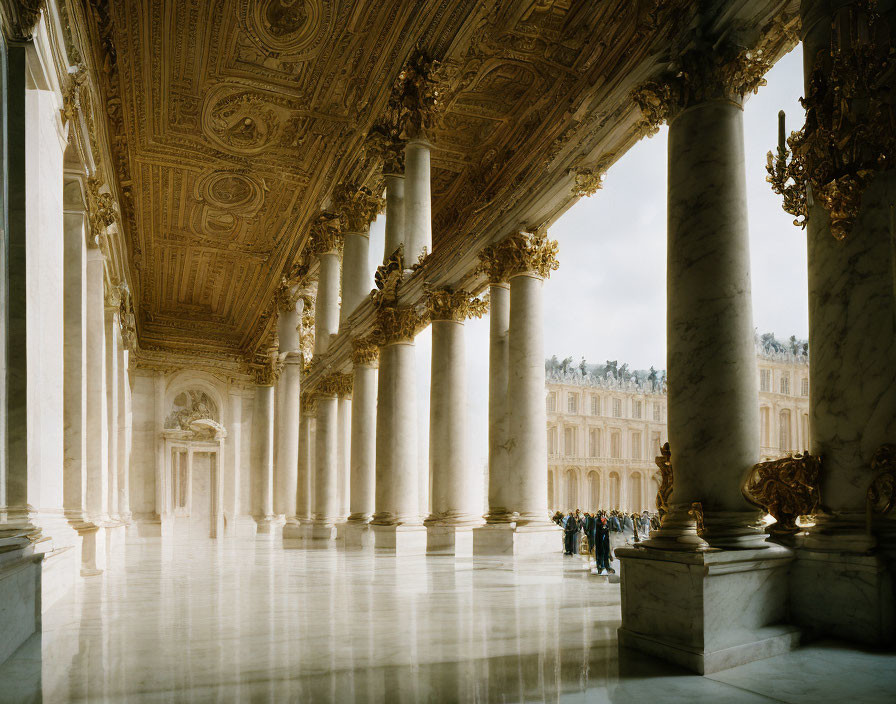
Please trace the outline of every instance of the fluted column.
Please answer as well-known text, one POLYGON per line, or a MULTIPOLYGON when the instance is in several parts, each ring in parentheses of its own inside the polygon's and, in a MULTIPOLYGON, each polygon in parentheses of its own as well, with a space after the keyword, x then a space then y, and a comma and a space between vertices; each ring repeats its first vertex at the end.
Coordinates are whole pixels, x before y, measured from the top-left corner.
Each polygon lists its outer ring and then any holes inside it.
POLYGON ((399 247, 403 247, 405 242, 404 215, 404 204, 405 178, 403 172, 384 173, 384 178, 386 185, 386 215, 385 232, 384 261, 390 257, 399 247))
POLYGON ((275 521, 273 506, 274 436, 274 390, 275 376, 271 367, 265 367, 256 374, 256 403, 253 421, 253 433, 255 437, 257 462, 253 480, 256 499, 255 517, 258 533, 265 534, 272 533, 275 521))
POLYGON ((330 337, 338 332, 339 324, 340 263, 343 249, 343 239, 340 233, 340 222, 338 217, 330 214, 322 214, 312 228, 310 251, 319 258, 318 288, 315 304, 315 325, 314 356, 326 354, 329 347, 330 337))
POLYGON ((377 368, 379 349, 368 342, 357 341, 353 355, 354 366, 351 429, 351 465, 350 508, 349 523, 365 525, 370 521, 375 510, 376 432, 377 398, 377 368))
POLYGON ((338 411, 339 375, 332 375, 325 378, 315 390, 317 410, 315 436, 315 472, 312 532, 311 537, 314 543, 325 546, 337 537, 335 525, 338 519, 338 411))
POLYGON ((108 520, 109 490, 106 408, 105 351, 106 347, 104 314, 105 306, 103 285, 104 259, 100 247, 90 247, 87 252, 86 317, 87 338, 85 371, 87 376, 86 387, 86 404, 87 506, 92 522, 104 522, 108 520))
POLYGON ((119 319, 120 307, 120 292, 116 285, 105 294, 105 343, 106 437, 107 465, 108 479, 107 483, 109 515, 114 520, 119 520, 118 491, 119 431, 118 427, 120 398, 119 375, 121 340, 119 319))
POLYGON ((299 287, 296 283, 285 282, 277 295, 279 355, 283 361, 283 367, 277 387, 276 400, 277 409, 274 513, 285 517, 290 523, 294 523, 296 514, 297 478, 299 454, 300 382, 303 360, 301 349, 299 328, 304 304, 299 287))
POLYGON ((720 48, 712 57, 698 53, 689 56, 693 66, 673 87, 669 103, 667 267, 667 374, 672 381, 668 394, 668 424, 674 480, 669 512, 645 546, 669 549, 700 550, 708 544, 718 547, 762 546, 764 540, 759 511, 748 504, 742 494, 743 481, 758 459, 759 427, 750 277, 750 265, 743 132, 742 94, 758 83, 767 66, 743 53, 724 57, 720 48), (700 512, 705 529, 700 537, 696 532, 700 512))
MULTIPOLYGON (((340 524, 344 524, 349 514, 350 508, 350 481, 351 423, 352 393, 352 385, 353 377, 348 373, 341 376, 343 386, 338 397, 337 450, 338 502, 338 516, 340 524)), ((340 538, 342 534, 340 527, 340 538)))
POLYGON ((429 143, 422 139, 411 139, 405 146, 405 167, 404 222, 406 237, 405 259, 408 265, 416 264, 418 258, 432 252, 430 149, 429 143))
POLYGON ((369 240, 369 232, 370 224, 384 205, 384 199, 371 193, 369 189, 350 183, 342 183, 335 191, 333 198, 334 207, 342 219, 344 243, 342 285, 342 300, 340 314, 340 322, 344 324, 347 319, 368 296, 373 283, 368 272, 369 240))
POLYGON ((118 392, 119 398, 118 423, 118 508, 120 519, 128 524, 131 520, 130 497, 130 458, 132 443, 132 408, 129 365, 129 351, 123 344, 119 351, 118 374, 118 392))

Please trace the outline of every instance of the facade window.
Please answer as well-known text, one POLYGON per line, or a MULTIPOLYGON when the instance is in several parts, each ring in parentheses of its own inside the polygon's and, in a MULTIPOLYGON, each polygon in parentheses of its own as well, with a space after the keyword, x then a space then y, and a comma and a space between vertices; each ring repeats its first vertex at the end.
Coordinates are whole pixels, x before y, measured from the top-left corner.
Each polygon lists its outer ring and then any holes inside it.
POLYGON ((600 397, 596 395, 591 395, 591 415, 596 416, 600 415, 600 397))
POLYGON ((566 484, 567 510, 572 511, 578 508, 578 483, 576 474, 574 470, 571 469, 566 472, 566 484))
POLYGON ((613 400, 613 417, 618 418, 622 418, 622 403, 621 399, 615 398, 613 400))
POLYGON ((556 392, 550 392, 547 396, 547 412, 556 412, 557 400, 556 396, 556 392))
POLYGON ((788 451, 792 450, 791 433, 791 414, 789 409, 785 409, 780 412, 779 421, 779 450, 784 451, 788 451))
POLYGON ((808 377, 803 377, 801 381, 801 394, 804 398, 809 396, 809 381, 808 377))
POLYGON ((771 369, 760 369, 760 391, 770 392, 771 388, 771 369))
POLYGON ((573 393, 568 393, 568 407, 567 409, 568 413, 574 414, 578 412, 578 395, 573 393))
POLYGON ((591 428, 589 431, 589 458, 596 458, 600 457, 601 433, 600 428, 591 428))
POLYGON ((565 456, 570 457, 576 456, 576 428, 572 427, 568 427, 564 429, 564 452, 565 456))
POLYGON ((770 411, 768 407, 761 407, 760 412, 761 440, 761 446, 766 447, 770 447, 770 411))
POLYGON ((590 472, 588 476, 588 486, 590 499, 591 503, 590 508, 591 511, 596 511, 601 508, 600 503, 600 476, 595 472, 590 472))
POLYGON ((786 373, 781 375, 780 382, 780 394, 790 395, 790 375, 786 373))
POLYGON ((611 458, 621 458, 621 435, 619 431, 614 431, 611 435, 611 458))
POLYGON ((656 423, 661 421, 661 407, 660 403, 656 402, 653 405, 653 419, 656 423))
POLYGON ((651 450, 656 453, 657 457, 660 453, 660 450, 662 445, 661 436, 661 432, 654 432, 652 435, 651 450))
POLYGON ((639 420, 642 416, 642 400, 633 400, 632 405, 632 417, 639 420))
POLYGON ((550 427, 547 432, 547 436, 548 454, 553 455, 559 454, 558 449, 558 436, 556 427, 550 427))
POLYGON ((640 432, 633 432, 631 437, 632 449, 632 459, 638 460, 642 459, 641 434, 640 432))

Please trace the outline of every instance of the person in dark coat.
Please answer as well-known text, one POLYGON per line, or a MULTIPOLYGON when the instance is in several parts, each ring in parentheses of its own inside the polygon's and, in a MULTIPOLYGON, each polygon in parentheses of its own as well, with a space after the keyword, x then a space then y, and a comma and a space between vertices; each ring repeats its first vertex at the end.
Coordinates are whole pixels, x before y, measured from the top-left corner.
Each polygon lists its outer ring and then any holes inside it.
POLYGON ((574 514, 571 511, 564 520, 564 555, 575 555, 576 539, 579 529, 578 522, 574 514))
POLYGON ((594 543, 595 549, 595 558, 597 574, 602 574, 605 570, 609 575, 615 571, 610 567, 611 553, 609 535, 610 526, 608 518, 605 514, 601 513, 595 521, 594 543))

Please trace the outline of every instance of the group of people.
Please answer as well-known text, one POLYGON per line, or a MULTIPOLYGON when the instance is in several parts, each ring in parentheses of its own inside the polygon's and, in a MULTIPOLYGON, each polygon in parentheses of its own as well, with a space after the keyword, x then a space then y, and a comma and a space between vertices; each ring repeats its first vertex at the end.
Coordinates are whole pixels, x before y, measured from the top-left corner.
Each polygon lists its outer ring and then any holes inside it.
POLYGON ((641 514, 635 513, 627 514, 615 509, 610 511, 600 510, 595 513, 583 512, 578 509, 565 515, 559 511, 554 514, 553 521, 563 529, 563 549, 565 555, 575 555, 581 552, 581 537, 585 536, 587 553, 594 555, 596 565, 595 574, 611 574, 615 573, 609 562, 613 559, 610 543, 610 533, 621 533, 624 540, 630 535, 634 543, 648 536, 650 530, 659 528, 659 517, 645 510, 641 514))

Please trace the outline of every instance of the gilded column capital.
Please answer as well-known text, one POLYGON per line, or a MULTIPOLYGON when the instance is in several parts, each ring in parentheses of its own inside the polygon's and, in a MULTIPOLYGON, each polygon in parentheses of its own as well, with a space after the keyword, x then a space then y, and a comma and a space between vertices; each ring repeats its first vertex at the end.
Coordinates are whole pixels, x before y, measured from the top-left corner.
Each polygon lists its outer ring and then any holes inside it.
POLYGON ((443 110, 447 86, 440 62, 431 58, 424 51, 417 49, 402 70, 394 83, 390 99, 390 109, 396 113, 401 139, 431 139, 436 116, 443 110))
POLYGON ((488 312, 488 301, 474 296, 465 290, 452 290, 448 288, 427 290, 426 306, 431 320, 438 320, 460 322, 472 317, 480 318, 488 312))
POLYGON ((379 348, 374 341, 368 338, 359 338, 354 340, 353 345, 352 360, 355 365, 377 366, 379 354, 379 348))
POLYGON ((391 254, 384 264, 377 267, 374 277, 376 289, 372 294, 376 305, 393 305, 397 300, 398 292, 404 273, 404 253, 403 244, 399 244, 398 248, 391 254))
POLYGON ((480 270, 487 274, 491 283, 505 283, 513 276, 523 274, 533 275, 542 278, 549 278, 550 272, 559 268, 557 257, 559 246, 557 241, 548 239, 544 234, 521 232, 512 235, 494 245, 486 246, 480 254, 480 270))
POLYGON ((301 397, 301 414, 308 416, 315 416, 317 412, 317 401, 313 394, 303 394, 301 397))
POLYGON ((277 366, 273 361, 270 363, 253 369, 256 386, 274 386, 276 383, 279 375, 277 366))
POLYGON ((390 108, 388 116, 376 122, 368 133, 364 148, 382 163, 382 174, 387 175, 404 175, 404 142, 400 137, 400 130, 397 120, 397 104, 390 103, 390 108))
POLYGON ((319 396, 351 396, 353 384, 353 378, 352 374, 334 373, 324 377, 316 388, 315 393, 319 396))
POLYGON ((326 212, 320 214, 317 219, 311 226, 311 233, 308 246, 311 255, 319 256, 329 253, 341 253, 343 245, 343 238, 341 232, 341 222, 339 216, 333 213, 326 212))
POLYGON ((120 303, 119 322, 121 329, 122 340, 125 348, 130 351, 135 351, 137 347, 136 320, 134 309, 132 296, 126 282, 121 282, 118 287, 120 292, 120 303))
POLYGON ((122 292, 119 283, 109 283, 104 288, 104 304, 107 311, 112 310, 118 312, 120 312, 122 301, 122 292))
POLYGON ((401 342, 412 342, 416 336, 429 322, 427 316, 418 311, 415 307, 383 306, 377 312, 374 328, 370 337, 380 346, 401 342))
POLYGON ((108 227, 116 221, 116 207, 114 199, 110 192, 100 192, 103 183, 95 177, 87 178, 87 201, 88 219, 93 236, 98 238, 98 244, 102 245, 99 239, 103 237, 108 227))
POLYGON ((771 67, 771 63, 760 49, 751 50, 725 43, 722 47, 700 46, 684 51, 676 62, 676 69, 655 80, 644 83, 632 92, 632 97, 641 109, 642 115, 640 126, 642 133, 649 136, 656 133, 662 123, 671 119, 681 111, 694 105, 712 101, 723 101, 742 106, 744 96, 751 92, 755 93, 766 83, 764 76, 771 67))
POLYGON ((333 205, 342 218, 344 232, 361 233, 367 233, 371 223, 383 209, 385 205, 385 199, 374 194, 366 187, 351 183, 341 183, 335 189, 333 195, 333 205))

